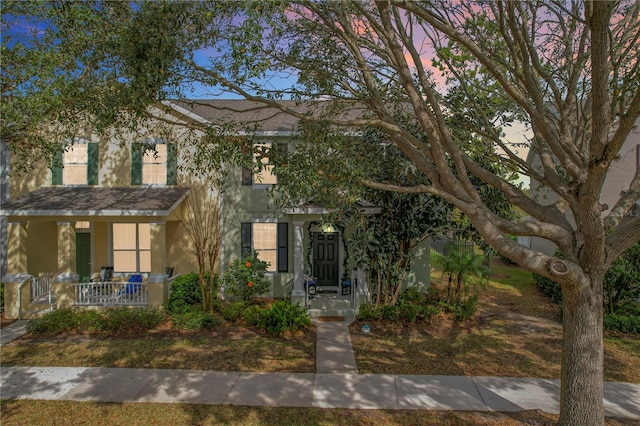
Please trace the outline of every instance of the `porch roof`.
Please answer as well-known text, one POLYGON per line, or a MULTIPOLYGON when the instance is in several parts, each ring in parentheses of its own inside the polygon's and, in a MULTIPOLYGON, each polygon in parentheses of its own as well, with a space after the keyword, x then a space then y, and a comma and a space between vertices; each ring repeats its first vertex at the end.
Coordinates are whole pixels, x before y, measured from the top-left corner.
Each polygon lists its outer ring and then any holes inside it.
POLYGON ((189 192, 189 188, 183 187, 160 188, 156 187, 43 187, 2 204, 0 215, 13 216, 153 216, 159 217, 168 215, 179 205, 189 192))

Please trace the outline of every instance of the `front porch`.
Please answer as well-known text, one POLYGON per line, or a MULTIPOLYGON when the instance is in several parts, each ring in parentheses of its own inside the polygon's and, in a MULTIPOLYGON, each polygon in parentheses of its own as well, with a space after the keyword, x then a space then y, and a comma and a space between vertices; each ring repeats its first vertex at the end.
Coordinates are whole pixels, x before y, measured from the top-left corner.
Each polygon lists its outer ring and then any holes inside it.
POLYGON ((7 318, 18 319, 30 319, 47 312, 59 309, 79 308, 102 309, 117 307, 141 307, 158 308, 164 306, 168 299, 169 286, 172 279, 166 275, 155 275, 141 281, 123 280, 90 282, 86 283, 56 281, 57 277, 52 274, 47 274, 37 277, 31 275, 23 274, 7 277, 5 284, 5 314, 7 318))
POLYGON ((325 317, 338 317, 353 318, 357 313, 360 305, 370 301, 370 294, 366 281, 366 274, 360 269, 353 267, 344 238, 345 229, 338 229, 332 226, 321 225, 322 218, 321 214, 327 211, 321 210, 293 216, 293 287, 291 293, 291 301, 307 308, 312 318, 325 317))

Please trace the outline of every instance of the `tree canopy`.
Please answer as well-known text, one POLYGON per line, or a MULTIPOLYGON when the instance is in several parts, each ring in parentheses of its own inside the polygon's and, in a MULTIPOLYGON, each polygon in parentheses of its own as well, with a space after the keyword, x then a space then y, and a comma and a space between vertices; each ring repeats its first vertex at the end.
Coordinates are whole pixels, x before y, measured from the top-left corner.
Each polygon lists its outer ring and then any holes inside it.
POLYGON ((145 115, 145 107, 168 98, 189 98, 192 91, 206 89, 213 95, 235 94, 302 119, 350 130, 371 126, 384 133, 425 179, 416 186, 365 178, 361 181, 370 188, 407 193, 426 193, 440 197, 463 212, 485 241, 499 253, 529 270, 559 282, 563 287, 565 340, 562 378, 561 423, 602 424, 602 279, 608 266, 624 251, 640 239, 640 215, 635 214, 640 196, 640 171, 613 205, 605 206, 599 202, 604 182, 640 114, 640 78, 639 71, 640 3, 633 1, 408 1, 290 1, 225 2, 211 1, 183 3, 161 2, 3 3, 3 31, 27 18, 50 23, 43 31, 33 31, 30 45, 3 36, 3 133, 13 150, 39 150, 45 141, 39 124, 71 124, 80 115, 97 126, 145 115), (547 206, 487 166, 494 163, 530 177, 558 195, 560 202, 547 206), (504 129, 516 120, 528 123, 534 136, 527 144, 541 160, 539 168, 525 161, 503 140, 504 129), (488 186, 532 218, 526 222, 502 217, 484 201, 480 188, 488 186), (509 235, 539 236, 556 243, 562 257, 550 256, 517 243, 509 235), (331 100, 331 106, 309 114, 277 102, 282 99, 331 100), (398 112, 404 112, 408 120, 398 120, 398 112), (358 109, 359 115, 341 113, 358 109), (466 135, 452 129, 465 128, 466 135))

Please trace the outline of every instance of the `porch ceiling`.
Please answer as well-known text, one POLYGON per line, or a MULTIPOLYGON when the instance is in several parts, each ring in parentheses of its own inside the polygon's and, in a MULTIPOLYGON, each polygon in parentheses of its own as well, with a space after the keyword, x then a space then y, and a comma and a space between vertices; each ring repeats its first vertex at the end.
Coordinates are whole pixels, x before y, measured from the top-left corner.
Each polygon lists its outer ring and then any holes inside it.
POLYGON ((5 203, 0 210, 0 215, 13 216, 90 216, 94 215, 105 216, 167 216, 179 205, 189 192, 189 188, 183 187, 160 188, 152 187, 43 187, 5 203))

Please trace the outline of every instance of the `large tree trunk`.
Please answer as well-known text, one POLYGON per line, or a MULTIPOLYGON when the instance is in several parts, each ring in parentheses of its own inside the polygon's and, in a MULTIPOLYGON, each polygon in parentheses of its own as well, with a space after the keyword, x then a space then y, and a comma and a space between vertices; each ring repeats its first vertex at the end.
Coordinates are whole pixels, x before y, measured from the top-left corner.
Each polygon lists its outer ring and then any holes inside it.
POLYGON ((603 390, 603 319, 602 296, 602 276, 585 277, 585 282, 573 288, 563 287, 563 325, 562 378, 559 425, 604 425, 603 390))

